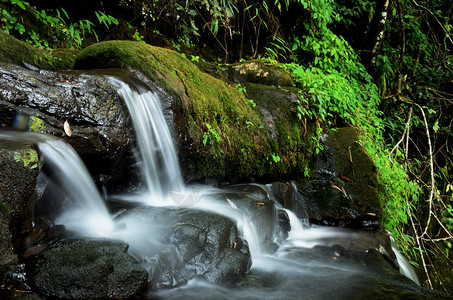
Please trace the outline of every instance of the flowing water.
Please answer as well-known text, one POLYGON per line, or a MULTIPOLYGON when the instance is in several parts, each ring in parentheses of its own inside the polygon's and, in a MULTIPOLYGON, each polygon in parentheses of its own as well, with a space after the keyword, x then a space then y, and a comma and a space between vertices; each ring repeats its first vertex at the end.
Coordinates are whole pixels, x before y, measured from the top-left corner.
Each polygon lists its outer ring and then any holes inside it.
POLYGON ((106 236, 112 233, 115 227, 112 219, 102 198, 90 176, 88 171, 78 155, 71 146, 60 140, 48 140, 39 144, 39 148, 44 156, 46 162, 52 166, 59 184, 60 188, 64 190, 62 194, 70 199, 59 199, 63 203, 68 203, 62 214, 56 219, 56 224, 64 224, 68 230, 74 231, 83 235, 94 236, 106 236))
MULTIPOLYGON (((110 82, 118 88, 118 93, 124 98, 132 118, 136 134, 139 159, 147 192, 139 196, 146 205, 161 206, 190 206, 194 209, 210 211, 223 215, 235 221, 250 250, 252 261, 251 269, 239 286, 229 287, 222 286, 199 279, 194 279, 179 287, 150 292, 147 297, 154 298, 185 299, 189 298, 206 299, 284 299, 300 298, 302 294, 307 299, 342 299, 350 296, 347 291, 352 291, 357 297, 368 296, 369 292, 366 286, 377 281, 380 275, 377 270, 369 269, 367 265, 383 258, 379 252, 349 251, 347 247, 362 238, 362 233, 339 228, 309 227, 289 210, 276 206, 288 216, 290 228, 287 239, 276 241, 272 252, 259 235, 261 229, 252 219, 249 212, 227 197, 220 200, 215 195, 223 192, 212 187, 186 186, 181 183, 181 174, 172 138, 162 113, 157 95, 140 85, 132 87, 113 77, 110 82)), ((150 265, 155 251, 168 251, 170 245, 165 245, 159 237, 167 232, 166 224, 156 224, 127 214, 114 218, 110 215, 88 172, 73 148, 61 141, 45 139, 39 142, 39 148, 43 154, 47 163, 52 166, 59 179, 59 183, 65 190, 67 207, 55 221, 84 236, 107 237, 123 240, 130 245, 130 251, 147 269, 150 265)), ((408 273, 411 269, 398 258, 402 272, 408 273)))
POLYGON ((157 94, 152 92, 140 85, 135 85, 133 90, 130 85, 122 81, 112 77, 110 82, 118 88, 118 93, 124 100, 130 113, 137 138, 138 148, 140 160, 139 161, 142 165, 143 180, 145 181, 149 194, 146 198, 146 202, 151 205, 171 205, 169 199, 170 191, 174 191, 181 190, 180 181, 181 175, 179 165, 171 135, 163 114, 157 94))
MULTIPOLYGON (((117 80, 113 80, 114 84, 119 87, 118 92, 125 99, 133 120, 138 142, 138 146, 141 156, 145 177, 152 194, 155 194, 154 189, 160 193, 161 198, 168 199, 168 194, 172 188, 169 184, 172 178, 180 178, 181 174, 177 160, 176 154, 170 134, 160 107, 157 95, 138 86, 133 89, 128 85, 117 80), (165 167, 161 167, 159 162, 155 161, 156 157, 164 162, 165 167), (159 178, 164 178, 163 183, 159 178)), ((285 258, 288 254, 288 249, 293 249, 310 248, 321 245, 332 244, 332 240, 345 239, 353 240, 360 238, 360 234, 349 232, 341 229, 320 227, 307 229, 297 217, 291 211, 284 209, 289 219, 291 230, 286 241, 281 245, 276 253, 271 255, 263 250, 256 227, 247 216, 247 212, 240 210, 233 202, 226 198, 226 202, 213 201, 208 192, 204 192, 205 196, 202 201, 196 203, 196 208, 216 212, 235 220, 249 246, 252 259, 252 269, 263 269, 275 271, 285 269, 294 262, 285 258)), ((398 255, 398 262, 403 263, 401 267, 402 273, 417 282, 412 270, 401 260, 402 256, 397 250, 393 249, 398 255)), ((185 186, 182 184, 176 188, 190 194, 185 186)), ((208 283, 209 288, 213 287, 208 283)), ((339 254, 334 251, 334 255, 339 254)), ((291 271, 295 269, 290 267, 291 271)), ((196 286, 198 285, 192 282, 196 286)))

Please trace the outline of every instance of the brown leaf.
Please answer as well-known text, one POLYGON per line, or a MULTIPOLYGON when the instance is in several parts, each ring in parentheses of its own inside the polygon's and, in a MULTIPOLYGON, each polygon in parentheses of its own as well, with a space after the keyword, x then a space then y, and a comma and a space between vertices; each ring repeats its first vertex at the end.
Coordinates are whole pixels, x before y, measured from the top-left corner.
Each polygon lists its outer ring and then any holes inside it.
POLYGON ((66 135, 70 137, 71 136, 71 132, 70 127, 67 119, 64 123, 64 131, 66 134, 66 135))

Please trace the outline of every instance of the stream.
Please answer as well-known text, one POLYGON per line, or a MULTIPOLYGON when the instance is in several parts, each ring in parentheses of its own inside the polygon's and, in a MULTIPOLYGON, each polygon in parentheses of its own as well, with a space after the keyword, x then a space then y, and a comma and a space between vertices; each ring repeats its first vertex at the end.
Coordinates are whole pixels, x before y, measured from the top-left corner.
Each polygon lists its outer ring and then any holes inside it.
POLYGON ((109 80, 124 100, 131 116, 137 139, 136 160, 144 189, 129 194, 101 195, 82 161, 72 147, 60 140, 30 133, 25 137, 17 133, 0 132, 1 141, 24 139, 37 144, 53 176, 43 176, 41 180, 47 185, 54 185, 64 197, 60 200, 58 214, 54 221, 76 236, 114 240, 128 244, 128 252, 149 274, 147 288, 138 297, 146 299, 385 299, 390 295, 423 299, 426 295, 410 265, 394 246, 389 247, 380 243, 391 238, 385 233, 374 230, 319 226, 299 218, 292 212, 279 204, 270 191, 272 184, 244 184, 219 188, 203 185, 187 185, 183 183, 175 145, 160 106, 159 97, 141 84, 132 85, 112 76, 109 80), (186 242, 188 236, 196 238, 186 242))

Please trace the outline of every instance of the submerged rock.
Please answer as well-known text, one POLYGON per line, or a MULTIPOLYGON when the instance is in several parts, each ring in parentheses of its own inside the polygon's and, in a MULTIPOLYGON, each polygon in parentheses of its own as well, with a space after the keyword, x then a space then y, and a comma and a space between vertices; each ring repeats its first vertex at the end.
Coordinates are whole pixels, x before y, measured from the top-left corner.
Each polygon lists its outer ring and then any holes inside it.
POLYGON ((248 247, 241 238, 235 223, 226 217, 209 212, 185 208, 151 207, 140 207, 128 211, 119 217, 119 221, 124 224, 124 235, 130 245, 130 251, 145 267, 150 274, 150 283, 154 289, 165 287, 173 287, 194 278, 203 278, 210 281, 222 284, 238 282, 248 269, 250 264, 250 256, 248 247), (129 234, 129 229, 139 229, 129 234))
POLYGON ((35 257, 27 264, 28 274, 35 291, 46 297, 64 299, 93 299, 116 298, 127 298, 136 294, 146 286, 147 280, 147 273, 134 258, 127 253, 128 245, 120 242, 96 239, 76 238, 65 238, 55 243, 35 257))

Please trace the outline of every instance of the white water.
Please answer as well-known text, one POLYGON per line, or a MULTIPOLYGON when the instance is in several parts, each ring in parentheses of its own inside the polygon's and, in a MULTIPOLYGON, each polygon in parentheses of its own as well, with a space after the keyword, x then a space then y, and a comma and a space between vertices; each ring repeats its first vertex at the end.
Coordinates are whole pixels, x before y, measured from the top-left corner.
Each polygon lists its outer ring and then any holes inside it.
POLYGON ((71 146, 60 140, 48 140, 39 144, 39 148, 45 158, 45 161, 52 166, 58 177, 60 188, 64 190, 68 198, 66 203, 69 207, 65 208, 63 214, 57 218, 56 224, 64 224, 68 230, 74 231, 84 235, 95 236, 105 236, 111 233, 115 228, 114 223, 88 171, 78 155, 71 146))
MULTIPOLYGON (((320 262, 313 263, 309 261, 299 266, 288 254, 295 248, 310 248, 322 244, 329 245, 329 239, 340 238, 353 239, 355 236, 340 229, 320 227, 307 229, 291 211, 285 209, 290 221, 291 230, 288 239, 282 243, 275 254, 267 254, 260 242, 256 228, 252 221, 248 218, 248 214, 226 199, 225 202, 214 201, 207 190, 201 191, 205 195, 201 200, 194 196, 185 185, 179 183, 181 176, 174 146, 156 95, 142 88, 131 89, 128 85, 116 79, 111 79, 119 89, 119 94, 124 98, 131 113, 137 137, 144 181, 148 189, 148 193, 142 197, 148 205, 179 205, 170 194, 176 193, 198 209, 216 212, 234 220, 248 244, 253 262, 252 269, 279 273, 283 275, 297 272, 309 274, 306 270, 320 262)), ((148 254, 149 250, 169 246, 160 244, 158 237, 165 229, 165 224, 150 224, 134 218, 123 218, 117 221, 122 223, 117 229, 87 171, 80 159, 71 147, 60 141, 48 141, 40 144, 40 148, 47 161, 52 164, 60 175, 62 181, 70 196, 71 207, 56 221, 69 229, 84 235, 109 237, 119 239, 128 243, 135 254, 148 254)), ((339 269, 326 269, 330 272, 339 269)), ((400 266, 404 266, 399 257, 400 266)))
POLYGON ((151 205, 172 205, 168 198, 170 191, 181 192, 180 180, 181 176, 179 165, 171 135, 162 112, 159 100, 158 95, 140 86, 133 86, 137 90, 132 90, 130 86, 122 81, 115 78, 110 78, 112 84, 118 88, 118 93, 124 100, 130 113, 137 138, 138 149, 142 166, 143 178, 146 184, 148 190, 149 196, 146 202, 151 205))
POLYGON ((420 284, 419 280, 412 267, 408 260, 397 250, 397 247, 394 239, 393 236, 390 236, 392 249, 396 256, 397 257, 397 261, 399 265, 400 269, 400 273, 404 275, 413 281, 418 285, 420 286, 420 284))
MULTIPOLYGON (((205 195, 201 201, 195 197, 181 181, 181 173, 172 138, 161 109, 158 96, 142 87, 136 86, 134 91, 128 84, 112 77, 111 82, 118 87, 118 92, 124 99, 130 112, 136 135, 140 154, 144 179, 147 184, 152 199, 146 202, 151 205, 167 205, 171 206, 184 204, 175 198, 175 195, 182 199, 191 206, 195 205, 199 209, 215 212, 225 216, 235 221, 243 236, 248 243, 253 265, 262 267, 267 264, 266 259, 268 255, 264 252, 258 236, 257 229, 248 217, 247 213, 239 209, 233 202, 228 199, 224 202, 213 201, 209 194, 208 189, 215 193, 210 187, 196 187, 205 195)), ((291 210, 281 208, 288 214, 291 230, 282 248, 297 247, 311 248, 317 245, 328 244, 330 239, 350 239, 359 238, 357 234, 337 228, 315 227, 305 228, 301 221, 291 210)), ((407 276, 416 282, 419 281, 409 272, 413 272, 412 268, 401 259, 402 255, 395 249, 403 274, 407 276)), ((296 189, 294 182, 292 187, 296 189)))
POLYGON ((182 180, 181 173, 173 141, 160 106, 158 95, 138 86, 133 89, 127 83, 111 77, 111 82, 117 87, 119 95, 125 100, 134 125, 144 178, 151 196, 145 203, 155 206, 194 206, 198 209, 217 213, 235 221, 243 236, 248 242, 252 259, 261 253, 261 247, 256 229, 247 217, 246 213, 226 202, 222 203, 211 199, 208 195, 214 189, 206 186, 186 187, 182 180), (199 199, 198 194, 204 194, 203 199, 199 199))

